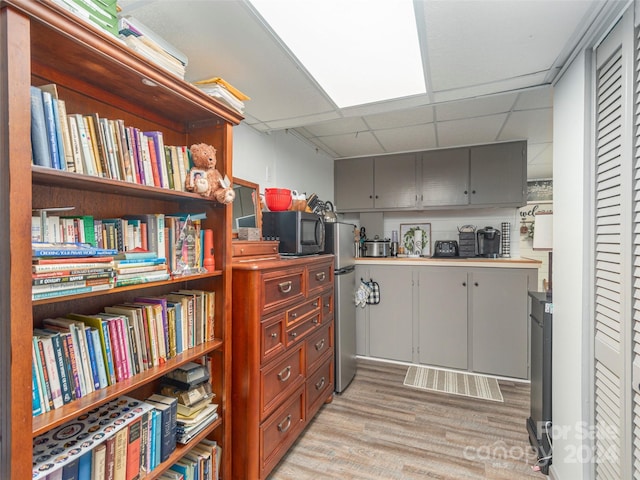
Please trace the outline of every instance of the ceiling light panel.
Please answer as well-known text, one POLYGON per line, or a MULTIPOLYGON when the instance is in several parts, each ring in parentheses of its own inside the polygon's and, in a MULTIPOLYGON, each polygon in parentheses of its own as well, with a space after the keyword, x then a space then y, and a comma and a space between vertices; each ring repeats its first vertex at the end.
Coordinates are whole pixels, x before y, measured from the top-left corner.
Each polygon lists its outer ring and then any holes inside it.
POLYGON ((250 0, 253 6, 303 66, 340 108, 370 103, 395 98, 426 93, 425 84, 412 0, 267 0, 250 0))

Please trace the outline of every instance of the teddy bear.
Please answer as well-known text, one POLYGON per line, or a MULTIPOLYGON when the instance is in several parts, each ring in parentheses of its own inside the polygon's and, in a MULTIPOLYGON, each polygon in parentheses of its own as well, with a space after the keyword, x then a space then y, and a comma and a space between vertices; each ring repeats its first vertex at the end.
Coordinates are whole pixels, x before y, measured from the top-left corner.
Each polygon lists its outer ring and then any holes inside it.
POLYGON ((190 149, 193 165, 187 178, 185 184, 185 190, 197 193, 206 198, 213 199, 223 204, 228 204, 234 201, 235 191, 230 185, 226 186, 222 175, 216 168, 216 150, 213 146, 203 143, 192 145, 190 149))

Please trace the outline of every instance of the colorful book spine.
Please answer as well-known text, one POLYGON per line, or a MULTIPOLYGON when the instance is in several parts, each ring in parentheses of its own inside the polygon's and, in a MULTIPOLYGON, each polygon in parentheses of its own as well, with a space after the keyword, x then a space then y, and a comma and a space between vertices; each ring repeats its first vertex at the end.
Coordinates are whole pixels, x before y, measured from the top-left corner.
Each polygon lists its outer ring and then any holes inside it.
POLYGON ((46 129, 47 133, 47 143, 53 168, 60 170, 61 168, 59 151, 58 150, 58 143, 55 125, 55 119, 53 109, 52 95, 46 91, 42 91, 42 96, 46 129))
POLYGON ((35 165, 47 167, 52 167, 51 155, 48 146, 48 139, 43 105, 42 92, 38 87, 32 86, 30 88, 31 112, 31 136, 32 158, 35 165))
POLYGON ((83 330, 85 337, 91 370, 91 378, 93 385, 94 390, 99 390, 101 387, 100 376, 98 371, 97 358, 96 350, 93 343, 93 338, 90 327, 84 327, 83 330))

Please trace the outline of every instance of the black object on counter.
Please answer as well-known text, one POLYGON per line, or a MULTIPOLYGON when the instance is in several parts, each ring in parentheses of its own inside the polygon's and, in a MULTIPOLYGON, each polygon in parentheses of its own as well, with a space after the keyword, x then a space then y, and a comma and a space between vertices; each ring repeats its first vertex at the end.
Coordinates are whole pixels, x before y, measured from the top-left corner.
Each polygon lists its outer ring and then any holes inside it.
POLYGON ((531 415, 527 420, 526 425, 529 436, 530 443, 537 452, 538 460, 537 464, 544 475, 548 474, 549 466, 552 462, 552 371, 552 316, 553 304, 545 292, 528 292, 531 299, 531 343, 530 347, 531 357, 531 380, 530 395, 531 415))

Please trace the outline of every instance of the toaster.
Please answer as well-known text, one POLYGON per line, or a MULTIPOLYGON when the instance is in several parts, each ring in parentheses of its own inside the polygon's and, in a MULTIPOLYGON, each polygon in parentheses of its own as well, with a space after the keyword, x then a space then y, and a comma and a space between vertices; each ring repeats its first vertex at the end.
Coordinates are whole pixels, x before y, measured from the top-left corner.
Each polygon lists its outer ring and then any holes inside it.
POLYGON ((434 250, 433 257, 451 257, 458 256, 459 253, 458 242, 454 240, 443 240, 441 241, 436 241, 434 246, 434 250))

